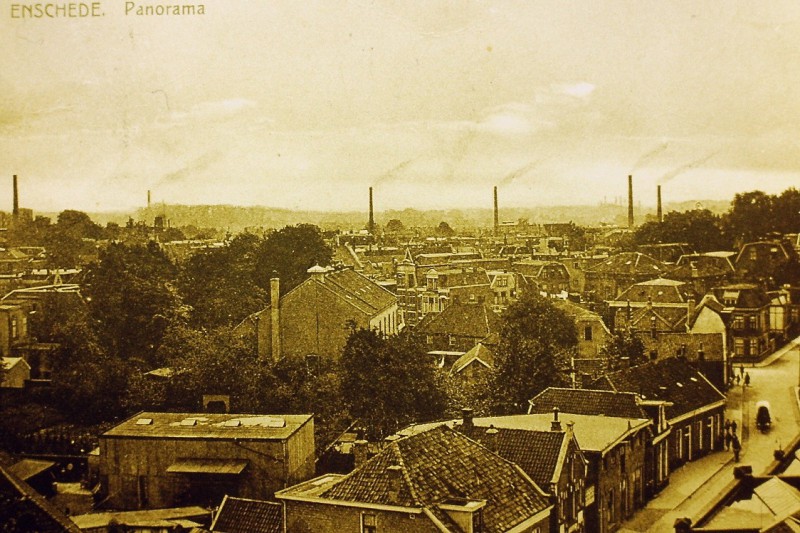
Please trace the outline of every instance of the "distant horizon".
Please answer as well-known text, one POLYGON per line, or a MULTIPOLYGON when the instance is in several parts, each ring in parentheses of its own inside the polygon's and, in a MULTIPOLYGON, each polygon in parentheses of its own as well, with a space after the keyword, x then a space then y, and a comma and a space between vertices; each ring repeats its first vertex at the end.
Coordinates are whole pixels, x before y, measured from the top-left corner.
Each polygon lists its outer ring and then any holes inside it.
POLYGON ((636 198, 645 206, 655 204, 655 185, 664 185, 664 201, 722 200, 752 189, 774 194, 800 182, 800 69, 794 68, 800 48, 800 2, 778 0, 763 5, 741 0, 708 3, 613 0, 558 3, 541 0, 434 0, 421 4, 384 0, 322 0, 309 9, 290 0, 210 0, 203 14, 164 17, 132 16, 117 3, 100 1, 102 16, 80 19, 12 18, 10 10, 0 11, 0 71, 14 73, 0 79, 0 169, 20 176, 21 203, 37 211, 57 212, 67 205, 86 212, 118 212, 140 208, 149 189, 153 200, 170 204, 264 206, 293 210, 361 210, 369 186, 377 187, 376 210, 476 208, 491 204, 491 187, 500 186, 502 204, 508 207, 580 206, 627 196, 626 176, 634 174, 636 198))

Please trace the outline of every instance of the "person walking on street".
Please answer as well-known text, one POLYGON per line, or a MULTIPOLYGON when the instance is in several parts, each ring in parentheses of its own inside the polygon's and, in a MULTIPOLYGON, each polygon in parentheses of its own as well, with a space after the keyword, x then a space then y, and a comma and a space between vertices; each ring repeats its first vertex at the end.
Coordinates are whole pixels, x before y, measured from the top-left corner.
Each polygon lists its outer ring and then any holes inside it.
POLYGON ((735 420, 731 421, 731 429, 733 436, 736 436, 737 426, 737 424, 735 420))
POLYGON ((734 455, 734 462, 738 463, 740 454, 741 446, 738 437, 734 434, 732 438, 732 447, 734 455))
POLYGON ((750 382, 750 378, 749 373, 745 372, 744 377, 744 384, 745 386, 749 386, 750 382))
POLYGON ((733 437, 729 430, 727 428, 726 430, 724 440, 726 450, 729 450, 731 446, 733 437))
POLYGON ((735 377, 735 380, 737 387, 740 383, 740 376, 737 374, 735 377))

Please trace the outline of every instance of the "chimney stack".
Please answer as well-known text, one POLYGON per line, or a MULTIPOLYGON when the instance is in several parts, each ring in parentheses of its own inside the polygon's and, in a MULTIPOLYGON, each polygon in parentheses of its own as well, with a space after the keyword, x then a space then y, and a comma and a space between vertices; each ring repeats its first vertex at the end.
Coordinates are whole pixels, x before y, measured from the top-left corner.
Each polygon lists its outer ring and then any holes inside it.
POLYGON ((663 222, 662 200, 661 191, 661 185, 657 185, 657 220, 659 223, 663 222))
POLYGON ((495 236, 499 234, 499 219, 498 196, 498 191, 497 186, 494 186, 493 191, 493 216, 494 232, 495 236))
POLYGON ((402 484, 402 467, 398 465, 392 465, 387 468, 389 480, 389 485, 388 496, 391 504, 395 504, 399 501, 399 497, 402 484))
POLYGON ((633 182, 632 175, 628 175, 628 227, 633 229, 634 223, 634 215, 633 192, 633 182))
POLYGON ((19 207, 18 184, 18 179, 17 175, 13 175, 13 208, 12 213, 15 218, 19 216, 19 207))
POLYGON ((271 349, 272 361, 278 361, 281 359, 281 342, 280 319, 280 280, 275 272, 270 280, 270 301, 271 305, 270 314, 271 349))
POLYGON ((369 186, 369 213, 368 230, 370 234, 374 234, 375 228, 374 214, 373 201, 373 188, 369 186))
POLYGON ((486 431, 485 443, 486 441, 486 447, 491 451, 497 453, 497 445, 498 435, 499 431, 493 426, 489 426, 491 427, 486 431))
POLYGON ((469 408, 462 408, 462 424, 464 428, 470 428, 474 425, 473 418, 473 409, 469 408))
POLYGON ((147 207, 150 208, 151 206, 151 192, 149 189, 147 192, 147 207))
POLYGON ((551 431, 561 431, 562 427, 560 422, 558 418, 559 413, 559 409, 555 406, 553 409, 553 417, 554 417, 551 423, 551 431))
POLYGON ((359 468, 367 461, 368 457, 368 441, 366 440, 360 439, 353 442, 352 450, 354 458, 354 468, 359 468))

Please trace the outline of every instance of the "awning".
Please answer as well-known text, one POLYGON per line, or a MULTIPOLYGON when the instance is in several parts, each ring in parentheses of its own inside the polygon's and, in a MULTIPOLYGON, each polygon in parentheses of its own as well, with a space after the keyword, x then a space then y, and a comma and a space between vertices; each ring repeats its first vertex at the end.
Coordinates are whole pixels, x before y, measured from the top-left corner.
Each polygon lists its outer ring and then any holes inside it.
POLYGON ((180 459, 167 468, 167 473, 194 474, 236 475, 242 473, 248 464, 248 460, 202 459, 180 459))

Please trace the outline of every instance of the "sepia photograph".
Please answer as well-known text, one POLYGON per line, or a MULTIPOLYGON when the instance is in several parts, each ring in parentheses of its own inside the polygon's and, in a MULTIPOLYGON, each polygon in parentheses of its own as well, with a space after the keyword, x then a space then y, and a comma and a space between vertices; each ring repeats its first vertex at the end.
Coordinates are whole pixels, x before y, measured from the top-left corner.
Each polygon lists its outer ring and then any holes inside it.
POLYGON ((0 0, 0 532, 178 533, 654 533, 800 532, 800 3, 792 1, 514 0, 0 0))

